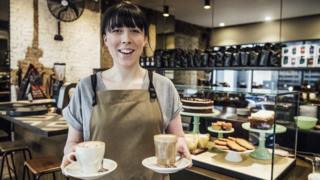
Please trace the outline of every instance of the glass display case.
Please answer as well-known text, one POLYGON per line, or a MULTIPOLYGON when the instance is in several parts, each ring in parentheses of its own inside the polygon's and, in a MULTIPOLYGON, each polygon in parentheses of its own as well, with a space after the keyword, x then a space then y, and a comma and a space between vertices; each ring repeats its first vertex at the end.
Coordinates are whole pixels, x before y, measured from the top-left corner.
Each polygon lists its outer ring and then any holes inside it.
POLYGON ((291 168, 295 165, 298 132, 293 118, 298 115, 299 93, 294 91, 258 89, 213 87, 207 86, 198 86, 176 85, 178 91, 183 105, 182 116, 192 118, 193 122, 187 136, 188 145, 193 155, 193 164, 200 167, 241 179, 276 179, 281 177, 291 168), (210 134, 210 139, 207 143, 203 139, 204 134, 210 134), (205 142, 207 151, 197 151, 199 147, 203 148, 205 142), (198 146, 194 147, 194 139, 198 139, 198 146), (212 111, 208 111, 211 102, 212 111))

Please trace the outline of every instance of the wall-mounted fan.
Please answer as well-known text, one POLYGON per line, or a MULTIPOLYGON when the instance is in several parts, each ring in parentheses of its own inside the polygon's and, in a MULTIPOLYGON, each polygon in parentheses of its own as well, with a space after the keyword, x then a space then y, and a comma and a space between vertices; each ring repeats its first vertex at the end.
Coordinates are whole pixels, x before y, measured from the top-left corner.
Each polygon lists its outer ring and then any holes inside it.
POLYGON ((47 0, 47 4, 50 12, 54 17, 58 19, 58 33, 54 38, 55 40, 59 40, 61 41, 64 39, 63 38, 60 33, 60 21, 66 22, 70 22, 74 21, 79 18, 82 14, 84 10, 85 6, 85 0, 47 0))

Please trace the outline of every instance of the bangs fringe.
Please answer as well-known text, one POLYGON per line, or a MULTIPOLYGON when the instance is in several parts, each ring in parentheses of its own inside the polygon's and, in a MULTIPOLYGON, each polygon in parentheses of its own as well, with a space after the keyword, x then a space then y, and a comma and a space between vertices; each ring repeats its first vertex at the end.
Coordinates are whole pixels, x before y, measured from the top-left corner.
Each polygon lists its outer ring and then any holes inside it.
POLYGON ((114 8, 109 9, 109 11, 105 14, 106 16, 104 20, 105 25, 104 26, 104 31, 108 30, 106 31, 110 32, 115 28, 127 27, 132 28, 138 28, 143 31, 148 36, 148 32, 147 27, 148 27, 145 15, 143 13, 140 9, 135 6, 132 5, 128 6, 123 6, 119 6, 114 8))

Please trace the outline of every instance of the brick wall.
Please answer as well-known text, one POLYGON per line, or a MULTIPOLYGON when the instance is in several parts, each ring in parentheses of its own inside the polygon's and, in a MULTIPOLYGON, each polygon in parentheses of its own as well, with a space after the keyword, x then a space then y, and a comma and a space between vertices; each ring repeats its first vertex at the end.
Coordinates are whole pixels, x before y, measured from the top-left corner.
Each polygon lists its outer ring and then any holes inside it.
MULTIPOLYGON (((85 9, 81 17, 74 22, 66 23, 61 23, 61 31, 64 41, 57 41, 53 40, 54 35, 57 34, 57 21, 50 13, 47 6, 47 1, 43 0, 39 0, 39 48, 43 50, 43 56, 38 60, 47 67, 53 67, 53 63, 58 62, 63 62, 67 64, 66 79, 68 81, 76 82, 81 78, 86 76, 92 73, 92 68, 100 68, 100 13, 85 9)), ((11 69, 17 69, 17 61, 24 59, 28 47, 32 47, 33 31, 33 0, 10 0, 10 29, 11 37, 10 41, 11 55, 11 69)))

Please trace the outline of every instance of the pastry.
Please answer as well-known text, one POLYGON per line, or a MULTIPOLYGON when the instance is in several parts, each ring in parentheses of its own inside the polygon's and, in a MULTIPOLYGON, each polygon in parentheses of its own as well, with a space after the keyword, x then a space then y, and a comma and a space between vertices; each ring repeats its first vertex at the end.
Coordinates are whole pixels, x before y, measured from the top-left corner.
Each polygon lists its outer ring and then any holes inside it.
POLYGON ((213 145, 218 149, 224 150, 228 150, 231 149, 227 146, 225 146, 221 145, 223 146, 215 144, 213 145))
POLYGON ((229 139, 223 138, 219 138, 218 140, 227 142, 228 140, 229 139))
POLYGON ((315 129, 320 130, 320 125, 316 125, 315 128, 315 129))
POLYGON ((205 149, 209 140, 210 136, 209 134, 199 134, 198 137, 198 147, 202 149, 205 149))
POLYGON ((241 146, 234 141, 230 140, 227 142, 227 146, 231 149, 235 151, 242 152, 247 150, 247 149, 241 146))
POLYGON ((220 125, 217 123, 212 123, 211 125, 212 129, 217 130, 221 130, 221 125, 220 125))
POLYGON ((227 131, 232 129, 232 123, 224 123, 222 126, 223 130, 227 130, 227 131))
POLYGON ((232 128, 232 123, 230 123, 223 121, 219 121, 211 123, 211 128, 215 130, 223 130, 228 131, 232 129, 233 127, 232 128))
POLYGON ((247 149, 247 150, 251 150, 255 149, 253 145, 244 139, 240 138, 236 138, 236 143, 237 143, 241 146, 247 149))
POLYGON ((216 145, 225 146, 227 145, 227 141, 222 141, 219 139, 217 140, 214 141, 214 142, 216 145))
POLYGON ((229 136, 228 139, 234 141, 236 140, 236 138, 229 136))

